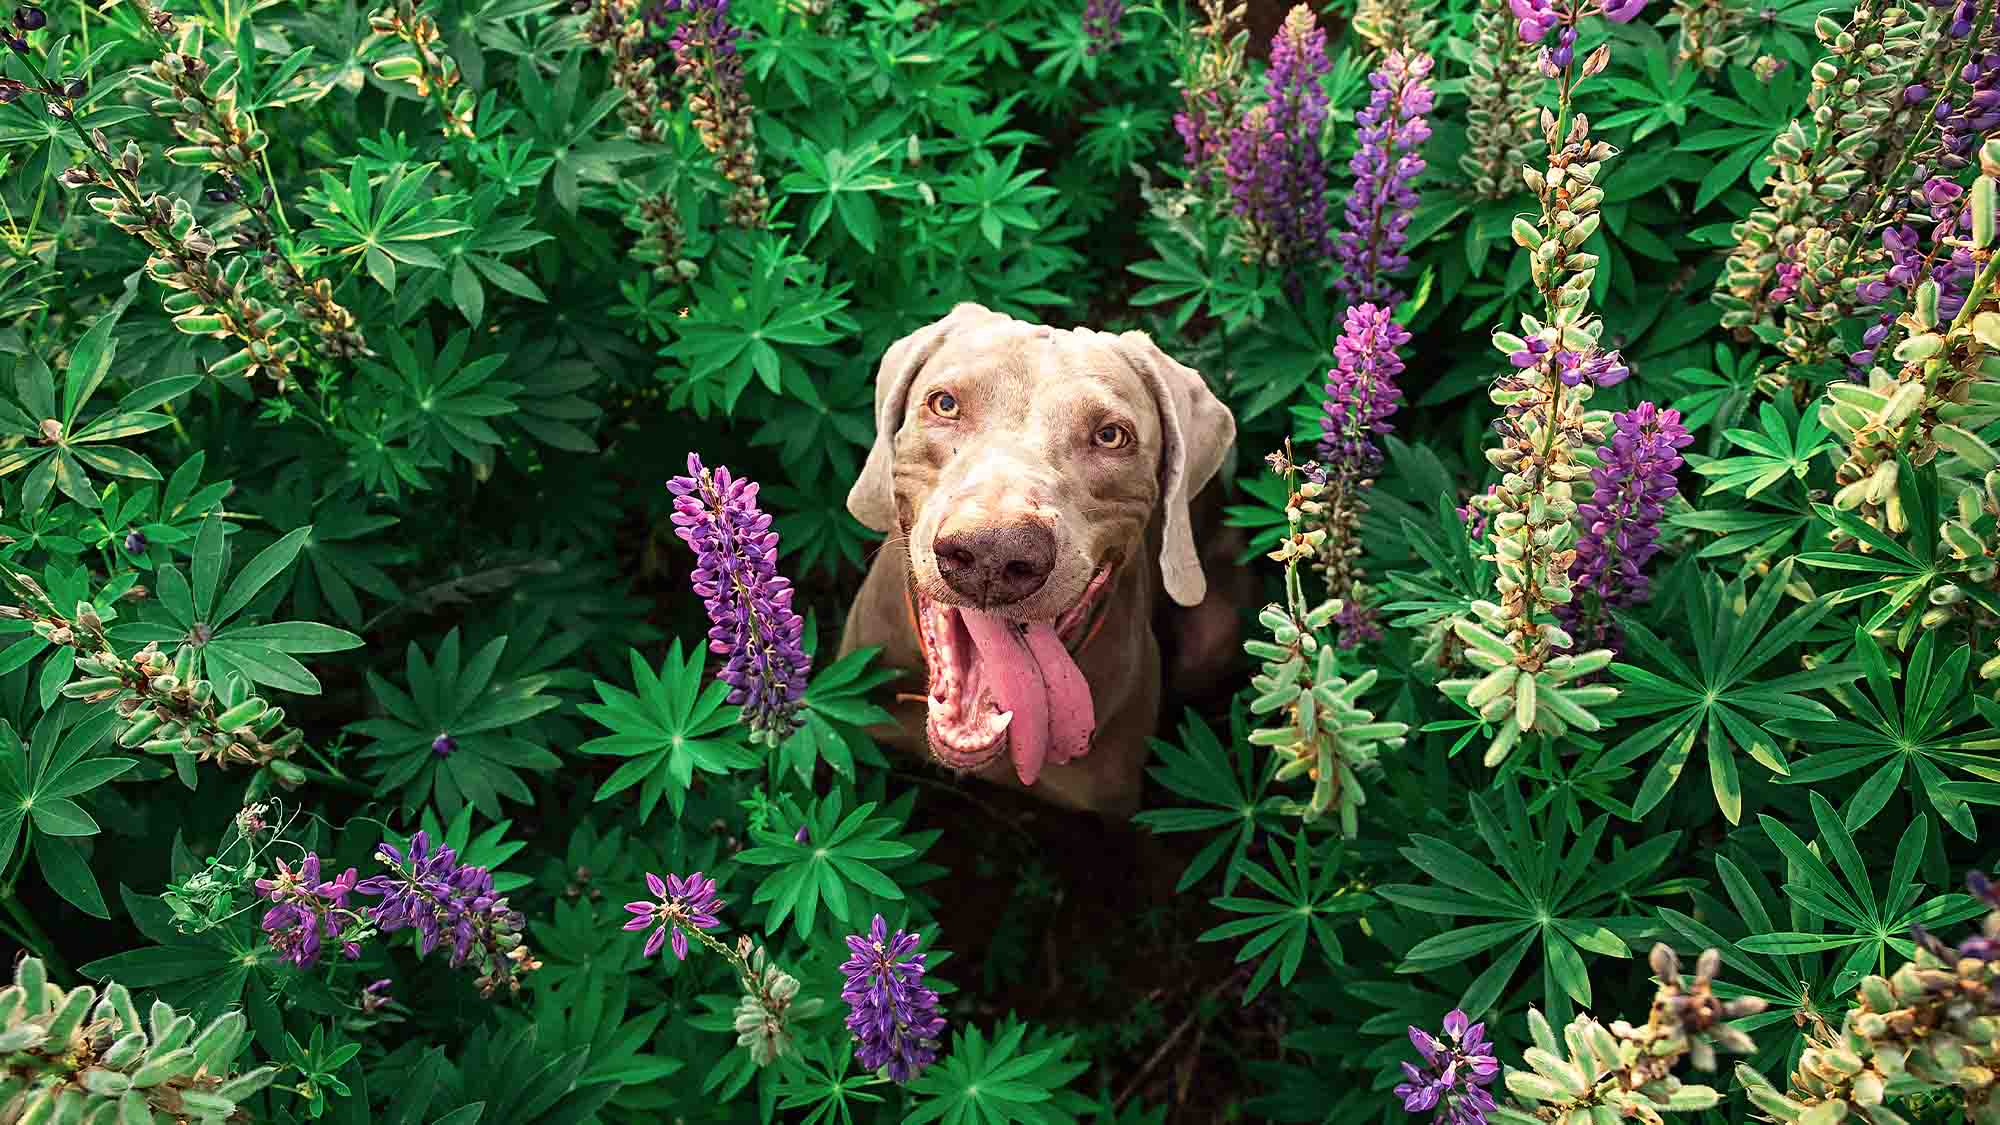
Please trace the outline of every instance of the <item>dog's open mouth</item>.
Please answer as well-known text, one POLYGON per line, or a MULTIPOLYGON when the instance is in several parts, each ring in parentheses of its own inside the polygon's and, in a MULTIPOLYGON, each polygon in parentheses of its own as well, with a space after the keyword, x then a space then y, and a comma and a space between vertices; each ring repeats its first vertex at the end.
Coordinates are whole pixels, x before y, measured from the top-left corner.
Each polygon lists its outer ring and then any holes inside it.
POLYGON ((952 768, 971 770, 985 765, 1009 748, 1021 783, 1033 784, 1047 760, 1060 764, 1086 753, 1095 729, 1094 705, 1088 685, 1070 653, 1082 641, 1113 568, 1108 563, 1096 571, 1078 602, 1053 622, 1018 622, 983 611, 936 602, 919 591, 914 594, 920 636, 929 674, 927 734, 933 755, 952 768))

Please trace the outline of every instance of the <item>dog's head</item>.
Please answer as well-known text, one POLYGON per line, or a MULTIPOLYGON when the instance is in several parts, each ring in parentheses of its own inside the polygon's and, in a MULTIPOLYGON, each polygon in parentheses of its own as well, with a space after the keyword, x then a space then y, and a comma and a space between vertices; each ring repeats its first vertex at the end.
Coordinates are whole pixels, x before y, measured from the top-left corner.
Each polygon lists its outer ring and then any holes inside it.
POLYGON ((1153 513, 1162 516, 1163 547, 1158 561, 1166 593, 1182 606, 1200 604, 1206 589, 1189 518, 1189 502, 1217 471, 1234 436, 1234 418, 1193 370, 1171 359, 1143 333, 1111 334, 1031 325, 973 304, 960 304, 946 317, 892 344, 877 370, 875 443, 847 502, 856 519, 876 530, 905 532, 932 688, 930 733, 933 752, 949 764, 969 769, 992 759, 1011 741, 1024 782, 1040 767, 1040 749, 1061 761, 1086 749, 1089 735, 1074 712, 1090 708, 1088 694, 1062 646, 1071 644, 1114 567, 1138 560, 1153 513))

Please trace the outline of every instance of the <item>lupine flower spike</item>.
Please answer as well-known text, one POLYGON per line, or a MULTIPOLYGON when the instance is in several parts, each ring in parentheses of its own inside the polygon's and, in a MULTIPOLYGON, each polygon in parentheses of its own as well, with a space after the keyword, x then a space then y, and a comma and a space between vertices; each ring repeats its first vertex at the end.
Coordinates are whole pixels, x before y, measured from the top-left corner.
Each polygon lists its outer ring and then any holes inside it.
POLYGON ((1319 80, 1331 69, 1325 53, 1325 36, 1310 8, 1300 4, 1291 10, 1271 43, 1271 62, 1266 78, 1267 100, 1246 113, 1231 132, 1224 160, 1225 173, 1249 253, 1269 264, 1285 266, 1287 283, 1296 287, 1305 263, 1330 257, 1334 250, 1328 227, 1325 166, 1318 144, 1329 114, 1329 98, 1319 80))
POLYGON ((1576 595, 1556 612, 1579 648, 1617 647, 1617 636, 1608 611, 1641 603, 1648 597, 1649 581, 1643 569, 1659 549, 1658 530, 1667 505, 1679 495, 1675 473, 1683 462, 1679 451, 1694 441, 1675 409, 1663 409, 1644 401, 1630 411, 1614 414, 1611 442, 1597 451, 1601 465, 1592 471, 1593 496, 1578 509, 1581 530, 1569 576, 1576 595))
POLYGON ((1373 611, 1362 598, 1360 519, 1367 510, 1366 491, 1371 488, 1384 460, 1375 439, 1393 430, 1388 420, 1403 399, 1396 381, 1404 366, 1395 349, 1408 342, 1411 335, 1391 318, 1391 309, 1364 304, 1346 310, 1343 331, 1335 346, 1336 364, 1326 379, 1316 480, 1325 488, 1319 498, 1323 513, 1320 525, 1327 533, 1318 546, 1317 563, 1327 576, 1328 596, 1344 603, 1335 618, 1342 647, 1351 648, 1380 636, 1373 611))
POLYGON ((1487 1115, 1497 1107, 1488 1087, 1500 1073, 1501 1065, 1485 1035, 1485 1023, 1471 1023, 1464 1012, 1455 1008, 1444 1017, 1442 1038, 1412 1025, 1407 1034, 1424 1062, 1422 1067, 1406 1061, 1401 1064, 1406 1080, 1393 1089, 1408 1113, 1432 1112, 1435 1125, 1486 1125, 1487 1115))
POLYGON ((355 890, 382 900, 367 913, 370 921, 384 934, 413 928, 419 936, 419 953, 426 956, 442 943, 450 946, 449 964, 455 968, 470 962, 481 970, 477 983, 484 996, 504 987, 511 993, 519 992, 524 974, 540 967, 521 938, 525 918, 496 892, 489 869, 460 862, 454 849, 441 843, 434 845, 424 830, 412 835, 406 851, 386 842, 377 845, 376 858, 390 870, 361 882, 355 890))
POLYGON ((1197 0, 1204 17, 1191 33, 1202 44, 1189 71, 1181 79, 1183 108, 1173 116, 1175 128, 1183 142, 1186 162, 1195 187, 1205 187, 1221 172, 1224 153, 1237 119, 1238 86, 1241 80, 1247 35, 1242 26, 1245 8, 1241 0, 1197 0))
POLYGON ((686 877, 671 874, 663 880, 653 873, 646 873, 646 882, 655 899, 628 902, 624 908, 635 916, 622 927, 628 931, 640 931, 656 927, 645 942, 644 955, 648 958, 658 954, 669 941, 676 958, 684 961, 689 951, 688 932, 713 929, 720 924, 716 914, 723 904, 717 897, 717 884, 698 871, 686 877))
POLYGON ((1603 325, 1590 311, 1588 297, 1598 260, 1581 247, 1599 225, 1603 189, 1597 185, 1611 149, 1590 136, 1587 117, 1576 113, 1563 134, 1556 114, 1544 112, 1543 124, 1550 151, 1548 170, 1527 169, 1528 183, 1541 202, 1540 222, 1517 218, 1514 240, 1529 252, 1531 281, 1543 298, 1543 315, 1523 315, 1520 334, 1496 333, 1494 341, 1512 369, 1494 382, 1490 397, 1503 413, 1494 426, 1501 440, 1485 454, 1502 475, 1498 488, 1469 502, 1491 518, 1482 543, 1495 563, 1497 601, 1474 602, 1471 617, 1453 626, 1479 676, 1446 681, 1439 688, 1496 728, 1483 760, 1497 767, 1530 730, 1554 737, 1572 728, 1593 732, 1603 724, 1593 711, 1617 697, 1616 687, 1580 682, 1612 661, 1608 648, 1571 652, 1574 640, 1561 624, 1558 611, 1575 597, 1569 571, 1575 560, 1575 485, 1591 473, 1582 451, 1601 442, 1610 416, 1587 405, 1595 389, 1622 381, 1629 373, 1618 353, 1599 346, 1603 325))
POLYGON ((333 879, 321 878, 321 859, 315 854, 307 854, 296 870, 280 858, 276 874, 255 881, 255 894, 273 904, 262 917, 261 926, 282 960, 301 969, 315 965, 325 943, 332 942, 349 961, 360 957, 360 938, 365 926, 360 913, 347 905, 349 897, 357 888, 357 871, 351 867, 333 879))
POLYGON ((731 222, 747 229, 765 226, 770 205, 763 176, 758 171, 752 106, 746 89, 744 64, 737 45, 743 31, 729 20, 729 0, 662 0, 647 12, 649 22, 659 25, 668 13, 683 12, 686 16, 671 33, 669 45, 698 137, 705 148, 716 157, 718 171, 733 189, 727 204, 731 222))
POLYGON ((898 930, 891 934, 883 917, 876 914, 869 933, 846 937, 851 956, 841 967, 847 978, 841 996, 851 1009, 846 1024, 856 1038, 855 1058, 870 1071, 886 1070, 891 1080, 906 1084, 934 1060, 946 1021, 937 1013, 937 993, 923 984, 925 954, 917 952, 919 936, 898 930))
POLYGON ((709 649, 726 660, 718 678, 732 687, 728 702, 741 705, 754 741, 777 744, 799 723, 797 713, 812 667, 802 648, 803 622, 792 608, 793 590, 788 580, 775 572, 779 536, 770 530, 771 517, 757 508, 757 483, 732 477, 726 466, 709 471, 695 454, 688 455, 688 475, 671 479, 667 487, 674 497, 674 533, 696 551, 697 564, 691 578, 695 592, 704 599, 711 622, 709 649))
POLYGON ((1343 271, 1334 281, 1335 289, 1349 302, 1367 301, 1394 307, 1406 296, 1387 279, 1407 266, 1410 259, 1402 251, 1419 197, 1412 184, 1427 166, 1420 153, 1431 132, 1425 116, 1434 105, 1428 80, 1433 64, 1431 56, 1392 50, 1369 79, 1373 92, 1369 105, 1356 114, 1359 148, 1349 163, 1356 181, 1345 206, 1346 228, 1340 236, 1337 256, 1343 271))

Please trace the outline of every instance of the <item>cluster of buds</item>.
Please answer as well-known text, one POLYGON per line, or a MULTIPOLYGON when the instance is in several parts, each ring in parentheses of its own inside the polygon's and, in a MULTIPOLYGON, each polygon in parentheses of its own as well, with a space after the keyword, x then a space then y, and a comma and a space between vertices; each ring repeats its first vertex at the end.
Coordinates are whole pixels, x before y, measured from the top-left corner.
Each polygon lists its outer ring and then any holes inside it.
POLYGON ((716 158, 718 170, 732 189, 727 208, 730 221, 743 229, 761 229, 768 220, 769 204, 764 177, 757 170, 758 153, 754 133, 754 107, 747 92, 745 66, 737 44, 743 31, 729 20, 728 0, 663 0, 657 11, 686 13, 668 41, 675 59, 675 74, 688 92, 686 100, 700 144, 716 158))
POLYGON ((237 341, 242 347, 207 370, 216 377, 268 375, 280 390, 289 382, 291 367, 299 354, 298 342, 284 333, 285 309, 267 305, 249 292, 247 259, 219 262, 216 238, 196 222, 191 207, 179 197, 140 192, 138 181, 144 154, 129 140, 117 155, 101 128, 85 133, 75 118, 75 100, 86 93, 80 80, 61 84, 47 79, 25 48, 21 57, 35 78, 53 116, 68 123, 87 144, 91 160, 60 173, 59 182, 72 189, 106 187, 112 193, 91 196, 89 204, 121 230, 138 238, 152 250, 145 272, 170 291, 163 303, 180 332, 237 341))
MULTIPOLYGON (((1808 120, 1795 120, 1774 138, 1770 161, 1774 172, 1761 206, 1731 228, 1736 243, 1712 299, 1722 311, 1721 323, 1744 339, 1756 335, 1778 345, 1794 363, 1810 363, 1826 355, 1834 326, 1854 303, 1855 280, 1844 267, 1852 262, 1856 232, 1841 216, 1855 191, 1862 189, 1914 82, 1913 68, 1922 60, 1923 18, 1900 0, 1862 0, 1844 26, 1829 17, 1819 17, 1815 29, 1828 54, 1813 66, 1808 120)), ((1782 373, 1765 383, 1767 391, 1790 386, 1782 373)))
POLYGON ((236 234, 239 248, 262 257, 266 277, 291 306, 329 355, 342 358, 370 354, 353 314, 336 300, 330 283, 308 279, 278 246, 279 225, 270 211, 271 191, 251 192, 244 185, 260 182, 258 161, 269 140, 237 102, 238 66, 212 64, 206 59, 201 25, 190 23, 151 66, 133 70, 133 80, 156 114, 169 120, 182 145, 166 151, 168 162, 218 173, 229 186, 210 192, 212 202, 240 201, 255 223, 236 234))
POLYGON ((1374 52, 1381 54, 1398 51, 1413 55, 1429 50, 1436 36, 1436 21, 1428 17, 1432 6, 1411 0, 1360 0, 1351 22, 1355 32, 1361 36, 1374 52))
POLYGON ((1309 822, 1332 811, 1337 812, 1344 837, 1358 832, 1358 810, 1365 801, 1359 774, 1376 766, 1380 752, 1403 746, 1408 724, 1379 720, 1358 701, 1378 680, 1373 668, 1351 679, 1343 676, 1336 643, 1322 637, 1344 608, 1343 601, 1331 598, 1311 607, 1305 597, 1299 571, 1323 552, 1326 514, 1320 499, 1324 486, 1301 477, 1288 452, 1273 453, 1269 461, 1286 480, 1288 533, 1269 557, 1285 566, 1286 604, 1268 604, 1258 616, 1270 639, 1253 638, 1245 643, 1245 651, 1261 662, 1253 681, 1252 714, 1277 717, 1278 723, 1252 731, 1248 740, 1280 755, 1275 777, 1283 782, 1304 775, 1314 786, 1308 801, 1287 808, 1309 822))
POLYGON ((1741 27, 1748 12, 1740 0, 1677 0, 1675 15, 1679 23, 1678 57, 1683 64, 1692 63, 1707 72, 1715 72, 1731 59, 1739 56, 1749 44, 1751 38, 1741 27))
POLYGON ((1464 83, 1466 114, 1466 152, 1458 158, 1473 198, 1495 200, 1508 198, 1518 190, 1517 170, 1526 164, 1539 142, 1535 98, 1541 79, 1534 66, 1534 50, 1517 35, 1516 20, 1505 0, 1483 0, 1474 20, 1474 45, 1464 83))
POLYGON ((624 95, 618 110, 628 139, 649 144, 658 142, 664 137, 658 115, 663 99, 656 76, 658 68, 652 52, 645 48, 649 38, 647 25, 624 0, 588 0, 588 19, 584 28, 586 38, 609 60, 613 85, 624 95))
POLYGON ((248 1122, 253 1118, 240 1104, 270 1084, 278 1070, 269 1066, 237 1074, 234 1064, 246 1041, 247 1021, 240 1012, 229 1012, 204 1025, 156 1000, 144 1020, 126 987, 113 981, 100 990, 84 984, 67 991, 48 980, 45 963, 30 956, 16 964, 13 985, 0 990, 0 1121, 28 1123, 45 1122, 175 1121, 201 1125, 248 1122))
POLYGON ((281 781, 296 784, 305 778, 289 761, 303 743, 302 731, 284 724, 285 711, 232 681, 222 686, 196 673, 194 645, 180 645, 171 661, 152 643, 127 660, 106 649, 78 655, 75 665, 83 677, 61 689, 66 697, 91 702, 110 702, 127 724, 118 736, 119 744, 153 753, 190 756, 195 762, 213 762, 224 768, 237 765, 269 768, 281 781))
POLYGON ((1519 1104, 1490 1111, 1487 1120, 1495 1125, 1590 1125, 1597 1122, 1633 1120, 1659 1125, 1665 1113, 1702 1111, 1719 1105, 1722 1095, 1711 1086, 1683 1083, 1673 1072, 1684 1059, 1704 1073, 1715 1070, 1717 1051, 1748 1054, 1756 1048, 1749 1035, 1723 1021, 1760 1013, 1767 1005, 1758 997, 1722 1000, 1712 992, 1712 978, 1722 963, 1718 951, 1708 950, 1700 957, 1692 984, 1682 985, 1678 956, 1662 943, 1653 948, 1650 958, 1659 986, 1646 1025, 1636 1027, 1620 1019, 1607 1027, 1588 1015, 1579 1015, 1564 1028, 1561 1040, 1539 1010, 1530 1009, 1529 1022, 1533 1045, 1523 1056, 1529 1068, 1509 1070, 1504 1082, 1519 1104))
POLYGON ((1869 370, 1866 383, 1834 382, 1820 408, 1820 419, 1845 445, 1845 455, 1836 470, 1834 505, 1896 535, 1908 528, 1897 487, 1903 459, 1919 467, 1947 455, 1955 475, 1986 473, 2000 466, 2000 455, 1977 433, 2000 418, 2000 303, 1993 298, 1993 277, 2000 255, 1994 254, 1997 197, 2000 193, 2000 141, 1992 141, 1981 152, 1982 172, 1971 192, 1969 238, 1943 238, 1949 250, 1962 253, 1979 272, 1956 315, 1947 318, 1940 310, 1941 284, 1935 276, 1918 284, 1911 307, 1897 322, 1906 334, 1893 350, 1894 371, 1878 364, 1869 370))
POLYGON ((1754 1105, 1774 1121, 1804 1125, 1841 1121, 1900 1122, 1906 1120, 1885 1107, 1887 1100, 1955 1090, 1963 1095, 1964 1121, 1986 1124, 2000 1119, 1995 1072, 2000 1070, 2000 890, 1976 871, 1967 880, 1974 894, 1991 908, 1979 933, 1953 947, 1918 929, 1914 958, 1888 976, 1871 975, 1861 980, 1856 1005, 1846 1013, 1840 1033, 1809 1041, 1784 1092, 1748 1066, 1737 1069, 1754 1105))
POLYGON ((280 782, 297 785, 305 775, 288 761, 302 744, 302 732, 284 725, 284 714, 234 679, 222 687, 198 674, 194 645, 181 645, 171 660, 151 643, 128 659, 118 656, 105 633, 105 624, 90 602, 78 602, 73 616, 61 616, 37 581, 10 565, 0 564, 0 578, 20 603, 0 606, 0 617, 28 621, 35 634, 50 643, 75 648, 75 667, 81 678, 63 687, 63 695, 89 704, 112 704, 126 723, 118 737, 121 745, 231 765, 267 766, 280 782))
POLYGON ((737 1043, 747 1050, 756 1066, 762 1067, 795 1051, 793 1022, 811 1017, 823 1007, 824 1001, 818 997, 798 998, 800 983, 771 960, 766 950, 744 934, 737 938, 743 994, 735 1009, 733 1026, 738 1033, 737 1043))
POLYGON ((410 83, 418 97, 435 101, 443 118, 442 131, 445 136, 474 137, 475 94, 469 89, 462 89, 454 96, 451 91, 460 84, 460 75, 455 59, 439 49, 441 34, 433 17, 419 9, 416 0, 396 0, 368 18, 374 35, 396 39, 407 48, 373 63, 373 73, 384 81, 410 83))
POLYGON ((1496 488, 1469 501, 1469 507, 1487 516, 1486 557, 1496 564, 1496 602, 1474 602, 1475 620, 1460 620, 1454 627, 1470 661, 1487 674, 1478 679, 1447 679, 1439 688, 1500 727, 1484 758, 1490 766, 1503 760, 1526 731, 1596 730, 1601 725, 1590 711, 1617 696, 1611 686, 1570 684, 1604 667, 1613 656, 1607 649, 1566 655, 1575 643, 1555 616, 1574 596, 1570 574, 1576 555, 1577 486, 1590 480, 1589 452, 1603 441, 1610 415, 1588 406, 1595 389, 1621 380, 1629 373, 1617 353, 1600 347, 1601 325, 1588 306, 1598 258, 1580 249, 1600 224, 1601 175, 1610 147, 1590 138, 1588 118, 1577 113, 1560 145, 1555 115, 1544 112, 1543 126, 1550 153, 1547 170, 1526 169, 1528 184, 1541 202, 1540 222, 1516 218, 1514 240, 1530 252, 1531 276, 1545 303, 1545 316, 1523 315, 1521 334, 1495 333, 1495 345, 1508 356, 1511 371, 1495 381, 1489 397, 1504 413, 1493 425, 1501 440, 1485 454, 1503 476, 1496 488))
MULTIPOLYGON (((1940 549, 1959 565, 1948 582, 1936 584, 1930 591, 1918 625, 1930 629, 1968 619, 1990 635, 2000 622, 1984 609, 1981 601, 1968 596, 1966 588, 1991 589, 2000 577, 2000 468, 1986 472, 1981 480, 1959 490, 1954 509, 1940 524, 1940 549)), ((1976 671, 1980 681, 1990 683, 2000 679, 2000 653, 1985 660, 1976 671)))
POLYGON ((1179 80, 1183 104, 1173 121, 1183 143, 1191 181, 1198 189, 1222 181, 1223 159, 1239 113, 1239 88, 1244 72, 1248 32, 1244 22, 1246 8, 1242 0, 1198 0, 1203 16, 1190 33, 1200 43, 1189 68, 1179 80))
POLYGON ((147 67, 134 69, 133 82, 150 99, 153 112, 167 119, 184 144, 166 152, 168 161, 240 178, 253 178, 257 158, 269 141, 236 102, 237 67, 212 67, 203 56, 202 25, 190 23, 182 30, 179 42, 147 67))
POLYGON ((634 191, 624 219, 626 225, 637 232, 638 240, 633 252, 633 258, 650 266, 655 278, 671 283, 691 280, 700 273, 698 265, 686 256, 686 234, 678 204, 671 184, 656 192, 634 191))

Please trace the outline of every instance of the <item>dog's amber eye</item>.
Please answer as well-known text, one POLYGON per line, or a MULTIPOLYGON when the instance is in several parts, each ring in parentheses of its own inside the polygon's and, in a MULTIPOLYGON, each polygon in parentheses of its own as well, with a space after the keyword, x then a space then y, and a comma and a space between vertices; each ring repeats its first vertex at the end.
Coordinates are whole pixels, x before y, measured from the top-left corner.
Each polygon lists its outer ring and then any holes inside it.
POLYGON ((1132 440, 1131 432, 1120 424, 1106 424, 1094 432, 1093 439, 1098 446, 1109 449, 1118 449, 1129 445, 1132 440))
POLYGON ((943 418, 955 418, 959 412, 959 404, 952 392, 940 390, 932 393, 927 400, 927 404, 932 412, 943 418))

